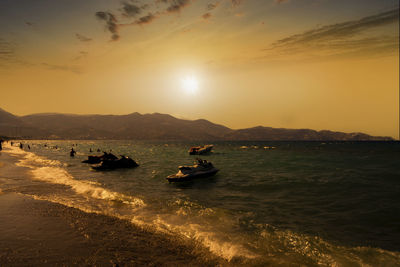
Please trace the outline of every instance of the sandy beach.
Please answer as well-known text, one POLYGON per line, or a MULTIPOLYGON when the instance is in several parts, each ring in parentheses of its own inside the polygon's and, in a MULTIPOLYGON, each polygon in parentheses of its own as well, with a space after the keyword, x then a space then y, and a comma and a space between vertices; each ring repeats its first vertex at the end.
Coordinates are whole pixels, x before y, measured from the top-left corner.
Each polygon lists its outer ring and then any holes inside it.
POLYGON ((204 266, 226 265, 222 261, 200 246, 178 238, 174 240, 162 234, 153 232, 133 225, 127 221, 103 215, 88 213, 69 207, 47 201, 37 200, 23 194, 13 192, 13 180, 28 176, 27 170, 15 165, 16 159, 9 156, 6 152, 2 150, 0 157, 0 266, 51 266, 88 265, 111 266, 136 266, 140 265, 153 266, 174 266, 181 265, 204 266))

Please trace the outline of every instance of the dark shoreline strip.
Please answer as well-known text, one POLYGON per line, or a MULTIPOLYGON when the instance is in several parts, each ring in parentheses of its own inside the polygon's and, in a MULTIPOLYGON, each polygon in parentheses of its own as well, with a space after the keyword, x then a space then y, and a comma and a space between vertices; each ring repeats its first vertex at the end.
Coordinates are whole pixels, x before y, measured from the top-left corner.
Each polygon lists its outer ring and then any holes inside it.
POLYGON ((2 193, 0 197, 0 248, 0 265, 37 265, 45 264, 56 265, 60 264, 110 265, 141 265, 180 266, 184 265, 205 266, 225 265, 227 263, 216 257, 203 247, 178 237, 173 240, 170 236, 145 230, 133 225, 128 221, 103 215, 91 213, 86 213, 77 209, 42 200, 36 200, 20 194, 12 193, 2 193))

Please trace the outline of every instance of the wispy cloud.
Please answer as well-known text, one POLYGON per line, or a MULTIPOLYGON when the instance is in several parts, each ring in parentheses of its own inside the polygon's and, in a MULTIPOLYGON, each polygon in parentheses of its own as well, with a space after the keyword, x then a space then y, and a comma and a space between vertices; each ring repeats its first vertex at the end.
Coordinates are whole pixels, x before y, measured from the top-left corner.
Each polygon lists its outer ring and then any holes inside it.
POLYGON ((396 51, 396 45, 398 47, 398 33, 394 36, 388 36, 381 33, 374 32, 369 30, 377 27, 389 25, 393 25, 399 21, 398 13, 400 9, 396 9, 365 17, 358 20, 354 20, 325 26, 310 30, 281 39, 273 43, 267 50, 272 50, 277 51, 282 54, 300 54, 310 52, 317 54, 336 54, 340 53, 347 54, 351 53, 360 54, 360 51, 380 52, 385 52, 396 51))
POLYGON ((240 5, 245 1, 243 0, 230 0, 233 6, 235 6, 235 7, 240 5))
POLYGON ((220 2, 217 2, 213 3, 209 3, 207 6, 207 10, 210 11, 211 11, 217 8, 220 2))
POLYGON ((202 15, 203 20, 204 19, 207 20, 212 17, 212 14, 209 12, 208 12, 202 15))
POLYGON ((111 40, 114 41, 115 41, 119 40, 120 36, 119 35, 119 29, 118 22, 116 18, 112 13, 100 11, 95 13, 96 18, 106 23, 106 29, 112 34, 111 36, 111 40))
POLYGON ((3 63, 11 61, 15 58, 15 46, 11 43, 1 38, 0 39, 0 63, 3 62, 3 63))
POLYGON ((148 14, 140 18, 133 23, 140 25, 148 24, 154 21, 157 17, 157 16, 151 13, 148 13, 148 14))
POLYGON ((0 37, 0 68, 6 68, 10 66, 11 65, 16 65, 23 66, 27 67, 35 65, 35 64, 29 62, 24 59, 19 55, 18 54, 18 50, 19 46, 18 43, 12 42, 0 37))
POLYGON ((127 17, 135 17, 141 13, 142 11, 142 7, 133 2, 122 2, 122 7, 123 15, 127 17))
POLYGON ((78 40, 84 42, 88 42, 92 41, 92 38, 87 37, 83 35, 76 33, 75 35, 78 40))
POLYGON ((79 51, 78 55, 77 56, 72 59, 74 60, 79 60, 88 56, 89 53, 86 51, 79 51))
POLYGON ((61 65, 50 64, 46 63, 42 63, 41 65, 50 70, 63 71, 71 72, 76 74, 80 74, 81 72, 81 71, 77 66, 61 65))
POLYGON ((160 2, 166 3, 170 5, 166 8, 166 12, 170 13, 179 12, 185 7, 190 4, 190 0, 160 0, 160 2))
MULTIPOLYGON (((119 16, 114 15, 115 13, 100 11, 95 13, 96 18, 104 22, 108 31, 112 34, 111 38, 114 42, 120 39, 119 29, 126 26, 138 25, 143 26, 152 23, 159 18, 169 14, 179 13, 196 0, 156 0, 148 1, 145 5, 139 0, 123 0, 119 9, 119 16), (118 22, 120 18, 122 22, 118 22), (146 13, 143 12, 147 9, 146 13), (130 21, 126 20, 134 19, 130 21)), ((218 7, 223 0, 215 0, 206 5, 206 12, 201 17, 206 20, 212 17, 212 11, 218 7)), ((224 0, 230 4, 235 7, 243 3, 246 0, 224 0)))

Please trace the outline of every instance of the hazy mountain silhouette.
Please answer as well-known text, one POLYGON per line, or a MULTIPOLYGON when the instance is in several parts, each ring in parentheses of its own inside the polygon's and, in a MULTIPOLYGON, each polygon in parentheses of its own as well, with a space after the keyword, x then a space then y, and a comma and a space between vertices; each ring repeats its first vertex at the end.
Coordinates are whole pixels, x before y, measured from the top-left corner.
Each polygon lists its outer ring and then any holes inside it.
POLYGON ((347 133, 327 131, 318 131, 307 129, 289 129, 265 127, 260 126, 252 128, 236 130, 201 119, 197 120, 188 120, 178 119, 170 115, 157 113, 145 114, 134 113, 126 115, 84 115, 45 113, 22 116, 17 116, 0 109, 0 135, 37 139, 117 139, 150 140, 239 140, 264 141, 271 140, 394 140, 389 137, 376 137, 361 133, 347 133))

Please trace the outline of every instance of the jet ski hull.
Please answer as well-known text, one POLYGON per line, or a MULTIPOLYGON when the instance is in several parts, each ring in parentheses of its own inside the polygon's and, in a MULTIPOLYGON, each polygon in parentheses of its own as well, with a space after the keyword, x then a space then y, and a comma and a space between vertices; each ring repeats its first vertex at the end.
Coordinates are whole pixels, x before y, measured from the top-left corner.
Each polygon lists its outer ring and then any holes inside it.
POLYGON ((204 177, 207 177, 215 175, 219 170, 215 168, 213 168, 213 169, 205 171, 200 171, 195 173, 183 175, 183 176, 181 175, 179 176, 175 174, 176 175, 171 175, 166 178, 169 182, 178 182, 189 181, 193 179, 204 177))

